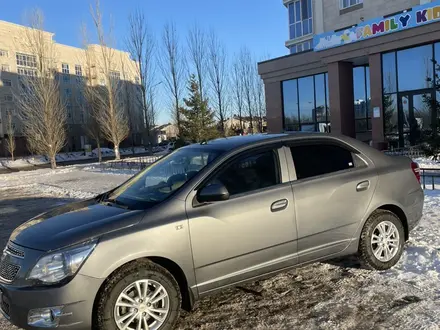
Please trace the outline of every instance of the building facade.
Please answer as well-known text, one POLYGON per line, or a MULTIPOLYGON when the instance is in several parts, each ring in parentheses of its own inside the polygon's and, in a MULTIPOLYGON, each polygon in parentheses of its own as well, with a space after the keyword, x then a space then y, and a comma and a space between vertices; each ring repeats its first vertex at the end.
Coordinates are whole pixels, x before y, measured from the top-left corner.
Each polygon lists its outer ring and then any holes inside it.
MULTIPOLYGON (((92 65, 92 85, 97 86, 103 85, 104 77, 98 60, 99 56, 93 57, 93 62, 87 61, 83 49, 56 43, 53 33, 44 32, 44 36, 54 44, 57 70, 56 76, 59 81, 60 94, 66 106, 67 116, 67 138, 65 150, 70 151, 83 150, 87 144, 94 145, 94 141, 89 138, 85 127, 89 109, 83 93, 86 76, 86 65, 92 65)), ((20 95, 19 85, 21 77, 34 75, 37 63, 35 54, 30 54, 27 47, 22 42, 26 27, 8 22, 0 21, 0 150, 1 156, 6 155, 5 140, 7 132, 8 114, 12 114, 14 128, 17 144, 17 155, 27 153, 26 144, 22 135, 21 123, 17 115, 18 107, 16 100, 20 95)), ((135 62, 131 60, 129 53, 114 49, 114 66, 111 73, 112 77, 121 82, 119 102, 126 112, 131 128, 131 133, 126 144, 141 144, 144 129, 144 119, 139 94, 139 80, 136 76, 136 69, 135 62)), ((91 53, 99 53, 100 45, 90 45, 91 53)))
POLYGON ((373 144, 376 148, 405 147, 417 144, 421 136, 437 130, 439 124, 440 84, 440 1, 412 0, 284 0, 289 19, 289 39, 285 46, 290 49, 291 55, 259 63, 259 72, 265 84, 268 130, 272 132, 291 131, 306 131, 333 132, 348 135, 373 144))

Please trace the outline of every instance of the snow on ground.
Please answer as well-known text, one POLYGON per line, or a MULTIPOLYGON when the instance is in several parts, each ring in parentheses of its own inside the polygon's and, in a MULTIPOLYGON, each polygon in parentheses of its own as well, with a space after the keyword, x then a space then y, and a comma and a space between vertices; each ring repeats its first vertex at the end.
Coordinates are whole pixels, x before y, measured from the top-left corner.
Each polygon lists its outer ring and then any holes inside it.
MULTIPOLYGON (((265 329, 387 329, 439 329, 440 319, 440 191, 426 191, 424 214, 419 226, 413 231, 401 260, 392 270, 382 272, 361 270, 355 258, 348 258, 322 263, 318 263, 280 274, 272 278, 225 290, 213 296, 207 297, 198 302, 193 312, 182 314, 177 329, 265 329)), ((46 169, 0 175, 0 236, 3 244, 12 229, 20 223, 39 213, 49 205, 55 205, 79 198, 85 198, 112 188, 129 178, 131 174, 116 171, 118 175, 89 165, 60 168, 54 171, 46 169)), ((14 329, 5 320, 0 318, 0 329, 14 329)))
POLYGON ((32 171, 8 173, 0 175, 0 189, 5 190, 19 187, 25 189, 35 190, 42 193, 74 198, 89 198, 108 190, 120 184, 130 178, 136 171, 127 172, 129 171, 122 172, 122 170, 116 170, 111 174, 103 172, 96 172, 87 170, 87 167, 77 166, 69 166, 67 167, 61 167, 55 170, 47 169, 40 169, 32 171), (120 175, 113 175, 118 172, 120 175))
MULTIPOLYGON (((51 162, 47 157, 43 156, 27 156, 29 157, 20 158, 12 161, 8 158, 0 158, 0 168, 5 167, 16 169, 27 167, 34 165, 38 165, 47 164, 51 162)), ((90 152, 82 152, 84 151, 77 152, 59 153, 56 157, 57 162, 60 163, 68 161, 82 160, 93 159, 98 157, 98 151, 99 150, 95 149, 90 152)), ((109 157, 114 156, 114 150, 107 148, 101 148, 101 152, 103 157, 109 157)), ((120 150, 121 155, 128 155, 133 153, 132 148, 125 148, 120 150)), ((147 151, 144 147, 135 147, 134 150, 135 154, 139 154, 144 153, 147 151)))

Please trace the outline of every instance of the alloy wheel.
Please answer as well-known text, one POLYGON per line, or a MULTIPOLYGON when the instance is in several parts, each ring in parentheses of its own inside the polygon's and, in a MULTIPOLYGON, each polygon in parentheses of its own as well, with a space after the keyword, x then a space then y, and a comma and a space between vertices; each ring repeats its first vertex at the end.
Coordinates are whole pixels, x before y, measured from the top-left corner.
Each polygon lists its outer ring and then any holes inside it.
POLYGON ((156 281, 149 279, 145 279, 136 281, 125 288, 120 294, 117 299, 114 310, 114 319, 117 326, 120 330, 158 330, 166 320, 170 310, 170 302, 168 293, 162 285, 156 281))
POLYGON ((388 221, 383 221, 378 224, 373 231, 371 238, 371 245, 374 255, 379 261, 383 262, 387 262, 394 258, 398 252, 400 248, 400 239, 399 232, 397 228, 392 222, 388 221))

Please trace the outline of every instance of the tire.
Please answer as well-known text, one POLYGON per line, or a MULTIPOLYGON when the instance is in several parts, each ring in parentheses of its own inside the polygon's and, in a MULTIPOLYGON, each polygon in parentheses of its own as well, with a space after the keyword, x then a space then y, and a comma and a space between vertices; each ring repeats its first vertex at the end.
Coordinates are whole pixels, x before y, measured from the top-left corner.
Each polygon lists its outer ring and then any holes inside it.
POLYGON ((373 270, 387 270, 394 266, 399 260, 403 252, 405 243, 405 234, 403 225, 400 219, 392 212, 384 210, 376 210, 369 218, 366 222, 362 230, 359 245, 358 253, 361 264, 363 268, 373 270), (396 243, 396 235, 391 236, 389 239, 393 247, 387 244, 386 240, 383 246, 379 246, 382 243, 373 243, 372 239, 374 234, 374 240, 381 242, 382 238, 378 238, 378 235, 387 236, 382 234, 378 226, 380 226, 383 230, 384 226, 390 230, 397 231, 398 235, 398 240, 396 243), (384 250, 380 253, 380 247, 382 248, 387 245, 390 253, 387 258, 384 250), (375 254, 375 250, 379 254, 378 258, 375 254))
MULTIPOLYGON (((150 292, 154 292, 155 288, 161 286, 165 290, 168 295, 165 306, 151 306, 155 308, 161 308, 169 310, 165 317, 160 314, 154 314, 163 318, 163 323, 149 324, 149 329, 166 330, 173 329, 178 319, 180 312, 181 301, 182 299, 178 283, 170 273, 164 268, 148 260, 138 260, 130 263, 124 266, 111 275, 106 281, 98 296, 93 321, 93 328, 99 330, 120 330, 115 319, 117 314, 123 307, 116 308, 116 304, 122 293, 124 291, 138 281, 149 280, 147 284, 141 281, 141 289, 143 293, 146 286, 150 292), (159 284, 154 288, 153 284, 159 284)), ((146 322, 157 322, 146 311, 148 298, 145 298, 144 304, 135 309, 137 316, 145 314, 149 320, 146 322)), ((163 295, 163 290, 161 290, 155 299, 163 295)), ((136 285, 131 289, 134 294, 140 291, 135 291, 136 285)), ((131 322, 139 322, 139 318, 137 317, 131 322)), ((126 309, 127 313, 135 313, 131 307, 131 312, 126 309)), ((122 313, 121 318, 128 314, 122 313)), ((155 304, 161 304, 162 300, 157 303, 155 304)), ((128 303, 131 304, 128 300, 124 300, 128 303)), ((131 315, 127 321, 131 320, 131 315)), ((128 295, 132 298, 134 295, 128 295)), ((146 328, 142 323, 144 330, 146 328)))

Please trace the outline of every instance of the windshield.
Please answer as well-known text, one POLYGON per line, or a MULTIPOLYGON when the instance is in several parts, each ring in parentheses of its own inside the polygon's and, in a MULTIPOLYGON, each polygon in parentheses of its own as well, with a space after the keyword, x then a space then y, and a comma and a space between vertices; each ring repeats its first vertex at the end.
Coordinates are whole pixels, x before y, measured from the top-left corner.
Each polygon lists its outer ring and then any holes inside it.
POLYGON ((163 158, 150 166, 141 172, 132 179, 109 194, 104 201, 132 208, 145 208, 161 202, 175 192, 200 171, 215 159, 222 153, 220 150, 211 150, 204 148, 182 148, 163 158))

